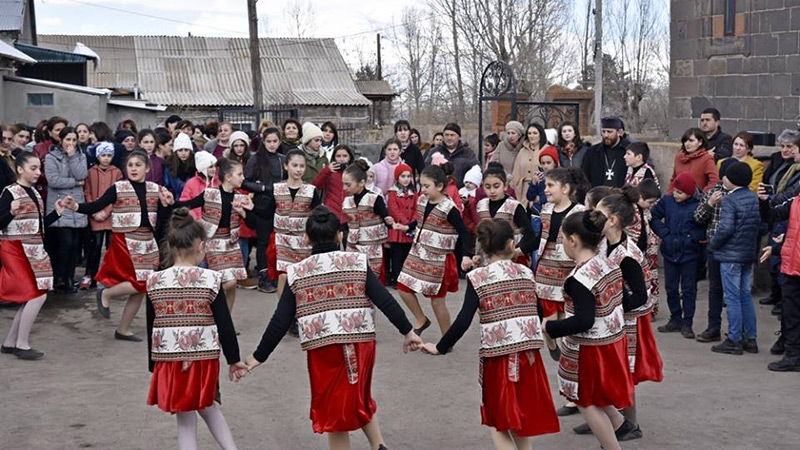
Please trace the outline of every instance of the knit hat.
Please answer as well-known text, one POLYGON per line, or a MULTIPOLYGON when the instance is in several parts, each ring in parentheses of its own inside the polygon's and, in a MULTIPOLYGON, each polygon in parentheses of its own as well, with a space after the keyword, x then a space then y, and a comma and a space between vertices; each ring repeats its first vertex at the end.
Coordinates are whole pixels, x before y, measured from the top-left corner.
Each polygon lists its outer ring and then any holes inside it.
POLYGON ((558 143, 558 131, 555 129, 549 128, 545 130, 545 133, 547 141, 550 145, 554 145, 558 143))
POLYGON ((479 165, 474 165, 465 173, 463 181, 472 183, 476 185, 476 186, 480 186, 482 181, 482 173, 479 165))
POLYGON ((540 163, 543 156, 550 156, 555 163, 556 167, 560 166, 559 165, 559 159, 558 152, 556 148, 552 146, 548 146, 540 151, 539 156, 539 161, 540 163))
POLYGON ((516 121, 510 121, 506 123, 505 127, 505 131, 507 132, 513 130, 517 133, 520 137, 524 135, 524 127, 520 122, 516 121))
POLYGON ((195 166, 198 172, 203 173, 208 178, 208 169, 213 166, 217 163, 217 158, 210 153, 206 151, 199 151, 195 156, 195 166))
POLYGON ((619 117, 607 117, 601 119, 601 128, 606 129, 616 129, 614 130, 623 129, 624 131, 624 124, 619 117))
POLYGON ((413 175, 413 171, 412 168, 408 165, 404 163, 399 163, 396 167, 394 171, 394 177, 397 181, 402 174, 402 173, 407 171, 412 173, 413 175))
POLYGON ((235 141, 240 140, 244 141, 246 146, 249 148, 250 142, 250 140, 248 136, 245 132, 241 131, 236 131, 231 134, 229 141, 231 146, 232 146, 235 141))
POLYGON ((725 158, 720 161, 719 172, 719 177, 720 181, 723 177, 725 177, 729 168, 738 161, 734 158, 725 158))
POLYGON ((725 175, 730 183, 740 187, 747 186, 752 182, 752 171, 748 164, 741 162, 734 162, 728 169, 725 175))
POLYGON ((109 154, 113 157, 115 153, 114 145, 110 142, 104 141, 97 144, 95 148, 95 152, 96 156, 100 156, 105 154, 109 154))
POLYGON ((302 143, 306 144, 316 137, 323 138, 322 130, 311 122, 305 122, 302 126, 302 143))
POLYGON ((697 184, 694 175, 688 172, 684 172, 676 176, 676 177, 673 181, 673 188, 679 190, 684 193, 690 196, 693 196, 697 188, 697 184))
POLYGON ((129 137, 133 137, 135 139, 136 136, 134 132, 130 130, 126 129, 121 129, 123 130, 118 130, 115 134, 115 142, 119 144, 121 144, 125 139, 129 137))
POLYGON ((193 150, 193 146, 190 138, 186 133, 181 132, 174 140, 173 151, 177 151, 181 149, 186 149, 193 150))
POLYGON ((444 131, 450 131, 454 132, 458 135, 461 136, 461 128, 458 124, 454 123, 449 123, 447 124, 446 124, 443 130, 444 131))

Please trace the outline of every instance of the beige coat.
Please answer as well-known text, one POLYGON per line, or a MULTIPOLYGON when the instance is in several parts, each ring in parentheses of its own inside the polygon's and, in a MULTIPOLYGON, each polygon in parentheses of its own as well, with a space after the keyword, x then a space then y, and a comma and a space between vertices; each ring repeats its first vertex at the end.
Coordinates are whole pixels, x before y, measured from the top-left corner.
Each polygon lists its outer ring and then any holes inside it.
POLYGON ((539 172, 539 149, 534 149, 530 146, 529 141, 525 140, 514 162, 510 185, 514 190, 518 201, 527 208, 529 203, 526 197, 527 190, 536 173, 539 172))
POLYGON ((491 162, 498 162, 502 164, 507 174, 511 174, 513 172, 514 162, 522 146, 523 142, 521 138, 515 147, 511 146, 506 136, 500 143, 492 154, 491 162))

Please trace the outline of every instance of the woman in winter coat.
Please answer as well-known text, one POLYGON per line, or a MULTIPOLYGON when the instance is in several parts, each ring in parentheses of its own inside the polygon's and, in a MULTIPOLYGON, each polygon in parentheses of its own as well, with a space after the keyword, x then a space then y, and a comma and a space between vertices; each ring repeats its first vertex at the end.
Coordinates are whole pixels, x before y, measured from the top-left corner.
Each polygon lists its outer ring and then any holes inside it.
POLYGON ((505 129, 506 130, 504 139, 497 145, 492 157, 492 162, 498 162, 503 165, 504 171, 510 176, 513 170, 515 160, 523 144, 525 130, 522 124, 517 121, 511 121, 506 124, 505 129))
POLYGON ((323 204, 335 214, 339 219, 341 227, 346 237, 348 218, 342 211, 343 201, 346 196, 343 189, 342 176, 345 169, 353 162, 354 158, 352 150, 346 145, 338 145, 332 154, 333 161, 327 166, 314 178, 313 183, 316 188, 323 193, 323 204))
MULTIPOLYGON (((48 183, 47 187, 46 212, 50 214, 55 208, 56 202, 69 196, 80 202, 84 201, 84 184, 88 174, 86 156, 78 150, 78 138, 75 129, 71 127, 64 127, 59 134, 60 143, 51 148, 45 159, 44 170, 48 183)), ((77 292, 74 282, 75 268, 79 254, 81 234, 88 224, 87 216, 65 209, 61 217, 51 225, 54 237, 52 241, 53 247, 49 251, 53 263, 54 287, 57 291, 77 292)))
MULTIPOLYGON (((698 188, 705 193, 716 185, 719 181, 719 173, 713 157, 706 150, 708 142, 704 132, 698 128, 690 128, 684 134, 681 139, 682 145, 681 149, 677 154, 675 158, 673 174, 671 178, 671 184, 677 175, 686 172, 691 173, 694 177, 698 188)), ((668 190, 671 194, 672 189, 668 190)))
MULTIPOLYGON (((190 200, 198 196, 207 188, 211 188, 219 186, 220 182, 217 176, 217 159, 210 153, 206 151, 200 151, 195 156, 195 162, 197 171, 195 176, 187 181, 183 189, 179 201, 185 201, 190 200)), ((202 208, 198 207, 189 212, 196 220, 200 220, 202 215, 202 208)))
POLYGON ((184 133, 179 133, 174 141, 173 152, 166 159, 164 163, 163 176, 163 182, 165 187, 173 194, 174 198, 180 198, 186 182, 196 175, 195 160, 193 144, 189 136, 184 133))
POLYGON ((581 167, 584 155, 590 146, 582 140, 579 130, 573 122, 564 122, 559 126, 558 135, 559 163, 560 167, 581 167))
POLYGON ((526 137, 520 150, 514 162, 514 166, 509 184, 514 188, 516 198, 526 209, 528 206, 528 201, 526 195, 530 184, 536 177, 537 172, 540 172, 539 158, 539 154, 541 150, 549 146, 544 129, 541 125, 534 123, 528 125, 526 132, 526 137))

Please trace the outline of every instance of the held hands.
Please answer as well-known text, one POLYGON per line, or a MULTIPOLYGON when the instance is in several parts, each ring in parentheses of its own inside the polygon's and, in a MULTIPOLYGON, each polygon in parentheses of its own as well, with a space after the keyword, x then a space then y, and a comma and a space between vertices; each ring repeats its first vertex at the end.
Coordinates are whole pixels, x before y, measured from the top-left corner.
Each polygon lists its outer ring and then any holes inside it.
POLYGON ((246 196, 241 202, 241 206, 244 210, 248 211, 252 211, 254 207, 254 204, 251 197, 250 196, 246 196))
POLYGON ((252 372, 252 370, 253 370, 261 364, 253 355, 249 355, 251 356, 248 356, 245 362, 248 372, 252 372))
POLYGON ((410 228, 406 225, 400 224, 395 222, 392 226, 392 229, 397 230, 403 231, 405 232, 409 230, 410 228))
POLYGON ((248 368, 246 364, 240 361, 236 363, 229 366, 229 380, 231 381, 238 382, 248 374, 249 372, 248 368))
POLYGON ((92 219, 96 221, 101 222, 105 221, 108 217, 108 213, 104 211, 100 211, 92 215, 92 219))
POLYGON ((714 207, 719 204, 723 197, 723 195, 722 191, 718 191, 714 193, 713 193, 707 202, 709 206, 714 207))
POLYGON ((464 272, 468 271, 472 268, 473 264, 473 260, 469 257, 465 256, 462 259, 461 267, 464 272))
POLYGON ((163 206, 167 207, 174 204, 174 197, 172 193, 164 187, 162 186, 159 192, 159 198, 163 206))
POLYGON ((480 265, 482 258, 480 255, 474 255, 472 258, 472 263, 473 267, 476 267, 480 265))
POLYGON ((424 343, 420 348, 424 354, 433 355, 438 355, 440 354, 435 344, 431 343, 424 343))
POLYGON ((60 199, 56 201, 54 208, 59 217, 63 215, 64 207, 63 199, 60 199))
POLYGON ((423 341, 413 330, 408 333, 405 336, 403 347, 404 354, 406 354, 410 351, 416 351, 422 347, 423 341))
POLYGON ((78 211, 78 204, 72 196, 67 196, 66 198, 62 199, 62 206, 67 209, 74 211, 78 211))

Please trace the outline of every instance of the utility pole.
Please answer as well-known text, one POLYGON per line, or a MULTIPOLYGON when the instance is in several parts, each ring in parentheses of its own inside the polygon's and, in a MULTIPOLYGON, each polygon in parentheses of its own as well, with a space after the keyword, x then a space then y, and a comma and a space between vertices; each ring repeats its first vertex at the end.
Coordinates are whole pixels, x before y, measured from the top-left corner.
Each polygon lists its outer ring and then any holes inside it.
MULTIPOLYGON (((260 51, 258 31, 258 21, 256 4, 257 0, 247 0, 248 17, 249 27, 250 51, 252 81, 253 93, 253 106, 259 116, 258 112, 263 109, 262 75, 260 63, 260 51)), ((257 117, 259 123, 261 118, 257 117)))
POLYGON ((597 135, 601 134, 602 101, 603 81, 603 56, 602 43, 603 39, 602 24, 602 0, 595 0, 595 46, 594 59, 595 81, 594 104, 594 119, 597 135))
POLYGON ((381 47, 381 36, 379 32, 377 35, 377 66, 376 70, 377 78, 378 80, 382 80, 382 70, 381 47))

